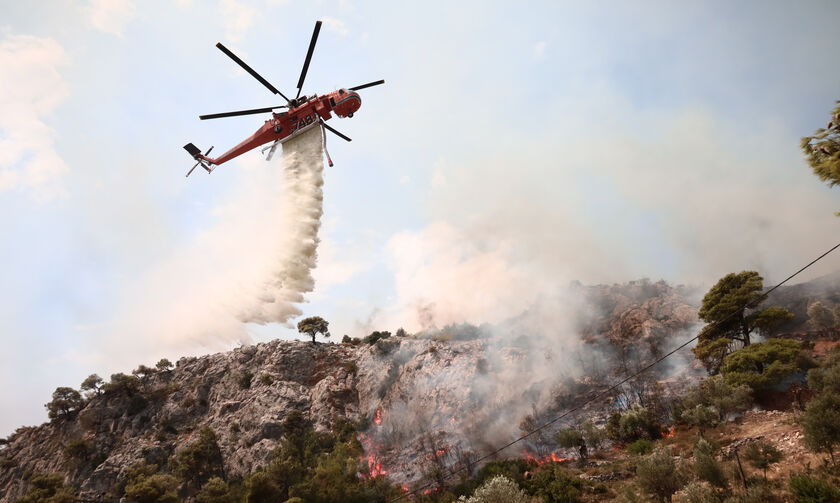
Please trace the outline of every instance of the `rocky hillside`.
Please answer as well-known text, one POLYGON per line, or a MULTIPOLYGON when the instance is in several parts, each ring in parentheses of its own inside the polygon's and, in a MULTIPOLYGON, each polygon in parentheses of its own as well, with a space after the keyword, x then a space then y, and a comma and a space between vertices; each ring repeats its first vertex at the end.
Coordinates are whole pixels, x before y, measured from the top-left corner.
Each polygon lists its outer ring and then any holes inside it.
POLYGON ((82 498, 95 499, 116 497, 128 466, 138 461, 162 464, 192 442, 202 427, 211 427, 216 433, 226 476, 246 475, 267 462, 283 435, 282 422, 293 411, 301 411, 322 431, 344 420, 363 425, 361 440, 367 451, 365 461, 373 472, 386 473, 396 484, 414 481, 430 471, 429 463, 450 464, 473 457, 517 435, 524 420, 560 407, 559 395, 592 391, 618 373, 613 356, 622 352, 611 348, 641 346, 654 352, 676 332, 688 330, 696 323, 695 310, 686 291, 660 283, 640 282, 613 287, 580 287, 577 294, 587 314, 576 321, 578 332, 536 333, 526 317, 499 328, 446 329, 410 337, 392 337, 372 343, 316 344, 298 341, 272 341, 213 355, 180 359, 174 369, 140 374, 135 386, 118 380, 85 401, 82 409, 37 427, 23 427, 0 444, 0 503, 13 502, 25 492, 30 477, 36 473, 62 473, 82 498), (599 368, 599 378, 593 378, 590 369, 599 368))

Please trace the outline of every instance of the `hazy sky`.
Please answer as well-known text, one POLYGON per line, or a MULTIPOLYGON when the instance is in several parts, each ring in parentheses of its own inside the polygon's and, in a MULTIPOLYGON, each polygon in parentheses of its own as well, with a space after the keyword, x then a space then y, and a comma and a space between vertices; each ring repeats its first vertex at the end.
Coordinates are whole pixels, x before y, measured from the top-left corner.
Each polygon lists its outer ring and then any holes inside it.
MULTIPOLYGON (((128 372, 140 363, 229 348, 245 335, 255 342, 296 333, 280 326, 236 326, 225 314, 254 263, 271 258, 271 244, 285 231, 275 213, 280 169, 252 152, 208 175, 201 171, 183 178, 192 163, 181 147, 189 141, 220 153, 249 135, 262 123, 261 115, 201 122, 197 115, 282 103, 213 46, 221 40, 282 91, 292 93, 316 18, 325 21, 304 90, 310 94, 384 78, 388 84, 362 91, 363 105, 354 118, 330 121, 354 141, 328 140, 335 167, 326 170, 324 221, 315 289, 301 310, 328 318, 334 337, 402 326, 415 331, 431 316, 434 323, 499 321, 554 295, 572 280, 612 283, 645 276, 680 283, 709 284, 726 272, 756 267, 770 280, 780 279, 840 240, 840 190, 820 185, 798 151, 799 138, 824 124, 840 92, 840 68, 836 62, 838 2, 530 2, 511 7, 509 2, 404 2, 178 1, 170 2, 118 0, 19 2, 0 0, 0 383, 0 435, 47 418, 43 406, 56 386, 76 386, 90 373, 128 372)), ((809 276, 840 269, 840 256, 833 256, 809 276)))

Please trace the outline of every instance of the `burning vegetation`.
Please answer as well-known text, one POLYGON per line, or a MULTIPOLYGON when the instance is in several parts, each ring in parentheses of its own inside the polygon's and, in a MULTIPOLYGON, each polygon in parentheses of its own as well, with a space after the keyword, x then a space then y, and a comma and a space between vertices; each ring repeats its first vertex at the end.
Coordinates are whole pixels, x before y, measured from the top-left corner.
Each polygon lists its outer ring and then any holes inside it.
MULTIPOLYGON (((227 494, 231 501, 388 501, 401 497, 407 501, 444 502, 503 489, 543 501, 608 501, 624 494, 668 499, 675 491, 696 491, 710 483, 701 475, 676 477, 676 469, 721 474, 720 484, 729 488, 767 484, 793 484, 790 493, 837 479, 830 471, 794 473, 806 460, 816 467, 824 456, 830 461, 840 443, 840 436, 832 437, 838 390, 833 381, 840 358, 825 324, 828 317, 821 311, 820 339, 811 346, 793 337, 794 344, 753 341, 748 352, 737 349, 725 356, 718 375, 704 377, 700 369, 685 364, 682 375, 667 367, 635 376, 616 388, 610 385, 660 355, 676 335, 664 329, 693 323, 663 285, 639 283, 624 291, 612 286, 599 308, 609 314, 600 326, 600 335, 587 334, 562 351, 553 339, 522 339, 519 325, 494 330, 474 328, 398 337, 380 331, 369 343, 348 341, 340 345, 277 343, 270 349, 239 350, 217 367, 238 369, 217 374, 231 382, 196 388, 194 401, 176 402, 180 389, 215 371, 210 358, 151 369, 142 365, 134 376, 115 375, 110 383, 87 379, 87 397, 62 388, 49 405, 53 422, 42 428, 62 436, 64 462, 80 467, 77 475, 103 469, 108 463, 93 464, 108 453, 96 423, 100 409, 117 410, 129 420, 101 430, 125 431, 145 414, 152 426, 143 440, 162 447, 154 464, 137 452, 137 461, 100 493, 113 498, 134 495, 156 486, 174 498, 205 500, 209 494, 227 494), (781 380, 747 364, 755 359, 767 368, 766 354, 784 359, 773 368, 797 370, 809 365, 809 392, 786 402, 803 406, 801 423, 783 436, 775 435, 769 422, 752 440, 733 438, 733 420, 772 394, 781 380), (295 392, 309 387, 323 393, 306 414, 297 410, 263 417, 283 417, 282 423, 248 423, 265 395, 273 405, 293 395, 292 408, 308 402, 295 392), (255 452, 271 446, 261 462, 235 472, 229 461, 240 452, 255 452), (155 414, 155 407, 195 411, 188 424, 155 414), (221 422, 198 435, 191 429, 207 413, 221 422), (733 480, 734 455, 743 447, 741 474, 733 480), (578 409, 561 422, 553 419, 573 408, 578 409), (252 368, 233 366, 240 362, 263 362, 252 368), (495 449, 521 437, 510 449, 495 449), (775 472, 783 455, 785 471, 775 472), (292 373, 299 366, 313 374, 292 373), (700 432, 712 447, 699 443, 700 432), (753 461, 761 472, 748 472, 753 461), (678 456, 677 464, 660 462, 678 456), (179 449, 164 450, 180 441, 179 449)), ((23 458, 42 433, 23 430, 2 442, 0 484, 32 467, 23 458)), ((53 495, 76 491, 71 483, 44 473, 36 481, 53 495)))

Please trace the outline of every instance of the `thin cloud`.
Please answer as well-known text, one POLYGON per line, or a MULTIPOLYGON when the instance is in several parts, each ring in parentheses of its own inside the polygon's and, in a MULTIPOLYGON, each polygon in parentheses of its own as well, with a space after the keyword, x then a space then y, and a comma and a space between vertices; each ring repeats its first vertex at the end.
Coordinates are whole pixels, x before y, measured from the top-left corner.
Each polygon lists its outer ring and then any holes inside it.
POLYGON ((69 96, 68 85, 58 71, 59 67, 68 63, 64 48, 52 39, 23 35, 11 35, 0 41, 0 65, 4 70, 0 75, 0 108, 3 112, 0 116, 0 192, 14 190, 27 191, 35 201, 41 202, 65 195, 65 191, 60 178, 69 168, 53 148, 56 132, 42 120, 69 96))
POLYGON ((539 41, 534 45, 533 50, 533 54, 535 58, 539 59, 544 56, 547 45, 547 41, 539 41))
POLYGON ((320 20, 322 20, 325 30, 344 36, 348 35, 349 31, 346 26, 346 24, 342 20, 330 17, 324 17, 320 20))
POLYGON ((89 21, 93 27, 100 31, 120 37, 122 37, 126 27, 134 17, 136 9, 134 3, 130 0, 91 0, 87 10, 88 17, 89 21))
POLYGON ((225 32, 225 39, 231 42, 237 42, 241 41, 247 31, 252 28, 259 12, 254 8, 246 5, 235 0, 222 0, 219 4, 219 14, 222 19, 225 32))

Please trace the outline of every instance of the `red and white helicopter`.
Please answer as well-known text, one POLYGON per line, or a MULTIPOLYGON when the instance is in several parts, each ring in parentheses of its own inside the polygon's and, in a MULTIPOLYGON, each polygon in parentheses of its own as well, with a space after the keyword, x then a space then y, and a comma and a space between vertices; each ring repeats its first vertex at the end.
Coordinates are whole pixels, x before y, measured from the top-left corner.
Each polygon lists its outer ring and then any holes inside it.
MULTIPOLYGON (((279 95, 286 100, 288 104, 263 108, 213 114, 200 116, 201 120, 271 112, 272 116, 251 136, 217 158, 208 157, 212 146, 203 154, 194 144, 188 143, 184 147, 197 162, 187 173, 188 177, 199 164, 209 173, 217 166, 259 146, 272 142, 270 146, 263 148, 263 152, 268 151, 266 158, 270 160, 278 145, 317 125, 350 142, 350 138, 327 125, 325 121, 331 118, 331 112, 341 117, 352 117, 361 105, 361 99, 357 91, 384 83, 384 79, 345 89, 343 88, 323 95, 301 96, 301 92, 321 27, 322 22, 317 20, 297 86, 298 90, 295 99, 289 99, 233 53, 220 43, 215 46, 232 59, 273 93, 279 95), (273 110, 286 108, 289 110, 277 113, 273 110)), ((333 164, 327 151, 327 158, 331 167, 333 164)), ((326 153, 326 136, 324 136, 324 145, 326 153)))

